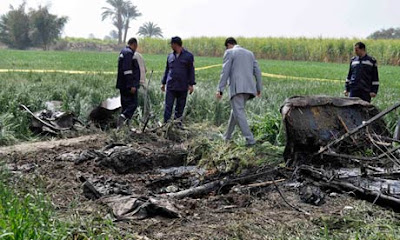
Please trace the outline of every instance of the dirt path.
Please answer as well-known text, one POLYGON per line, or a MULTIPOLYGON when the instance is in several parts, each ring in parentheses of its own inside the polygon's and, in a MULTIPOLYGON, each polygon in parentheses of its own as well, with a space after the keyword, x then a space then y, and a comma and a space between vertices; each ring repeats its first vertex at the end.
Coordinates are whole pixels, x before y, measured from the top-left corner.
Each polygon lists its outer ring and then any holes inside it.
POLYGON ((103 141, 107 138, 105 134, 92 134, 94 135, 81 136, 81 137, 65 139, 57 140, 46 141, 36 142, 31 142, 23 143, 11 146, 4 147, 0 147, 0 156, 4 156, 13 153, 27 154, 60 147, 69 147, 81 145, 86 142, 103 141))

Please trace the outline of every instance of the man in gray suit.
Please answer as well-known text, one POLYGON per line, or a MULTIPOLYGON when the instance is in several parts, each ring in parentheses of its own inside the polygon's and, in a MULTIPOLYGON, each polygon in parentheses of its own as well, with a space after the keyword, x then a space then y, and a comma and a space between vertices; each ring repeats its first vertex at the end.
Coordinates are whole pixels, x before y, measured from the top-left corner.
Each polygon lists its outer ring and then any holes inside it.
POLYGON ((246 140, 246 145, 250 146, 255 144, 255 139, 250 129, 246 118, 245 107, 246 102, 256 96, 261 97, 261 92, 262 78, 260 69, 253 53, 250 51, 239 46, 234 38, 226 38, 225 45, 226 49, 223 61, 223 68, 221 74, 217 93, 216 95, 217 99, 221 99, 224 89, 228 83, 229 87, 229 92, 231 108, 232 108, 227 131, 224 136, 224 140, 228 141, 232 138, 232 134, 236 125, 237 124, 246 140))

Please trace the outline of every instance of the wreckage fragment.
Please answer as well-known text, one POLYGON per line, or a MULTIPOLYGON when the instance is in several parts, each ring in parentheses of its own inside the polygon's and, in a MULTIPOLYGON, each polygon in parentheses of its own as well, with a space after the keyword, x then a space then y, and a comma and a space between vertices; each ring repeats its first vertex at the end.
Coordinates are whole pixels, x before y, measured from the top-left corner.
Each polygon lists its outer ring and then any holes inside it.
POLYGON ((368 174, 364 176, 361 173, 357 175, 347 175, 348 172, 357 172, 356 169, 344 171, 340 170, 326 171, 322 169, 317 169, 311 166, 307 166, 303 165, 298 168, 297 174, 303 178, 311 179, 315 185, 325 189, 329 189, 340 192, 351 192, 353 197, 354 196, 359 198, 381 206, 383 207, 390 208, 397 212, 400 212, 400 179, 397 173, 392 174, 388 172, 378 178, 368 174), (382 178, 385 174, 386 178, 382 178))
POLYGON ((310 184, 304 184, 299 188, 299 192, 300 198, 303 202, 311 204, 317 206, 319 206, 325 203, 325 193, 317 186, 310 184))
POLYGON ((305 187, 300 189, 300 197, 305 202, 315 204, 314 199, 320 195, 319 189, 331 189, 341 192, 352 192, 354 196, 394 210, 400 212, 400 160, 400 141, 395 137, 391 137, 382 118, 389 113, 400 107, 400 103, 396 104, 381 112, 372 105, 357 98, 335 98, 320 96, 313 97, 294 97, 287 100, 281 110, 286 128, 287 141, 285 156, 288 165, 297 167, 295 172, 305 187))
POLYGON ((138 196, 131 195, 129 196, 123 196, 115 195, 117 196, 112 196, 102 199, 102 201, 109 206, 112 210, 115 217, 119 220, 141 220, 147 218, 156 216, 160 216, 168 218, 180 218, 181 216, 179 212, 175 206, 166 199, 158 199, 154 197, 138 196))
POLYGON ((20 105, 22 109, 29 113, 32 117, 31 125, 30 127, 32 131, 39 133, 48 133, 57 135, 65 131, 69 131, 75 128, 83 127, 85 125, 75 117, 73 113, 63 112, 58 109, 60 104, 56 100, 51 102, 46 102, 45 104, 47 108, 43 110, 33 113, 29 108, 22 104, 20 105))
POLYGON ((122 195, 131 195, 132 191, 126 182, 122 182, 116 181, 112 179, 107 179, 103 177, 97 178, 87 178, 83 176, 79 176, 79 180, 83 183, 82 187, 83 191, 83 195, 89 199, 96 200, 102 197, 111 195, 115 194, 122 195))
POLYGON ((362 124, 344 134, 328 143, 326 146, 321 147, 319 151, 313 156, 322 159, 332 158, 338 160, 342 160, 353 163, 360 167, 365 174, 367 168, 368 169, 377 172, 381 172, 380 167, 387 169, 397 170, 400 166, 400 140, 383 135, 377 134, 371 125, 381 120, 382 117, 400 107, 400 103, 398 103, 381 112, 370 119, 362 122, 362 124), (353 151, 342 153, 341 146, 345 145, 353 151))
POLYGON ((147 150, 148 149, 137 150, 131 147, 125 146, 116 147, 107 151, 107 157, 100 159, 99 162, 102 166, 114 169, 118 173, 122 174, 130 172, 135 172, 144 171, 158 167, 162 167, 181 166, 185 164, 187 156, 187 152, 181 149, 171 149, 169 150, 164 148, 165 152, 158 152, 147 150))
POLYGON ((116 120, 113 115, 121 108, 121 101, 120 96, 117 97, 109 98, 104 101, 98 106, 93 109, 90 113, 89 115, 89 119, 95 123, 98 124, 103 128, 108 124, 116 122, 116 120))
POLYGON ((117 145, 119 144, 108 147, 101 150, 93 151, 84 151, 79 154, 76 154, 72 159, 77 165, 89 160, 93 160, 101 166, 112 169, 119 174, 124 174, 132 172, 138 172, 150 170, 159 167, 166 167, 181 166, 186 164, 187 154, 188 154, 186 150, 179 148, 166 148, 156 151, 151 149, 143 148, 139 149, 124 145, 117 145))
MULTIPOLYGON (((288 165, 300 165, 306 163, 310 163, 312 156, 329 143, 334 140, 363 124, 363 123, 379 113, 379 110, 373 105, 358 98, 343 98, 323 96, 299 96, 287 99, 281 108, 281 112, 283 119, 286 132, 286 140, 287 140, 284 157, 288 165)), ((336 151, 342 153, 350 154, 354 144, 357 151, 369 148, 363 146, 363 142, 355 136, 349 139, 341 145, 337 146, 336 151)), ((370 124, 369 130, 381 136, 389 137, 389 133, 383 120, 379 119, 370 124)))
POLYGON ((180 215, 176 207, 166 199, 151 197, 133 195, 130 188, 126 183, 122 183, 108 179, 88 179, 80 175, 79 180, 83 183, 82 187, 83 195, 89 199, 94 200, 99 200, 112 209, 113 213, 117 220, 140 220, 156 216, 160 216, 170 218, 179 218, 180 215))

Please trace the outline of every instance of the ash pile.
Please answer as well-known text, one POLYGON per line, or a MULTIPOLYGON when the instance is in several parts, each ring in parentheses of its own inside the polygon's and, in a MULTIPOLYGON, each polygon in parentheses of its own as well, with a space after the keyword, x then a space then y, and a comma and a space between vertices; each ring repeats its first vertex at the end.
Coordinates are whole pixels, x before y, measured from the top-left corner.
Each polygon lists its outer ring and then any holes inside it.
POLYGON ((400 107, 400 103, 396 104, 381 112, 373 105, 358 98, 339 98, 323 96, 300 96, 287 99, 281 109, 287 140, 284 156, 287 166, 294 168, 294 175, 300 183, 300 194, 304 201, 318 205, 323 203, 324 192, 352 193, 352 195, 379 205, 390 208, 398 212, 400 208, 400 141, 389 132, 383 117, 400 107))

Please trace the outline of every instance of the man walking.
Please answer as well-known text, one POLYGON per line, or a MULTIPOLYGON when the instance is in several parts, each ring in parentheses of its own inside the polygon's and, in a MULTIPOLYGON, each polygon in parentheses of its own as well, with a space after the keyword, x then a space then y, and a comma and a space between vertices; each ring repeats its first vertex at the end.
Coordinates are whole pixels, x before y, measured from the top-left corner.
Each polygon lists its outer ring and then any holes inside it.
POLYGON ((140 84, 140 78, 141 78, 139 65, 135 54, 138 44, 136 38, 131 38, 128 42, 128 46, 121 50, 119 57, 118 64, 118 72, 116 88, 120 90, 121 99, 122 111, 117 124, 119 128, 125 123, 129 123, 129 121, 132 117, 138 105, 138 91, 140 84))
POLYGON ((194 90, 195 81, 194 62, 194 56, 188 51, 182 47, 182 41, 180 37, 173 37, 170 42, 173 52, 168 55, 167 59, 165 72, 162 81, 161 91, 166 92, 165 104, 164 119, 165 123, 169 121, 171 117, 174 104, 176 100, 175 109, 175 114, 174 119, 178 121, 178 126, 181 126, 182 118, 186 103, 188 91, 191 94, 194 90))
POLYGON ((223 64, 218 90, 216 94, 217 99, 221 99, 225 87, 229 83, 229 90, 230 102, 232 110, 231 112, 227 131, 224 136, 224 140, 228 141, 232 138, 232 134, 237 124, 246 140, 246 145, 250 146, 255 144, 255 140, 247 121, 245 111, 245 103, 256 96, 260 97, 261 95, 262 81, 261 72, 259 68, 258 63, 255 58, 254 54, 250 51, 239 46, 234 38, 231 37, 226 39, 225 44, 226 50, 224 55, 223 64), (255 76, 256 82, 254 79, 255 76))
POLYGON ((358 97, 365 101, 370 102, 372 98, 376 97, 378 91, 379 85, 379 79, 377 65, 377 61, 366 53, 366 48, 364 43, 359 42, 355 44, 354 49, 356 56, 351 59, 349 71, 347 79, 345 85, 345 89, 344 93, 346 96, 350 95, 350 97, 358 97))

